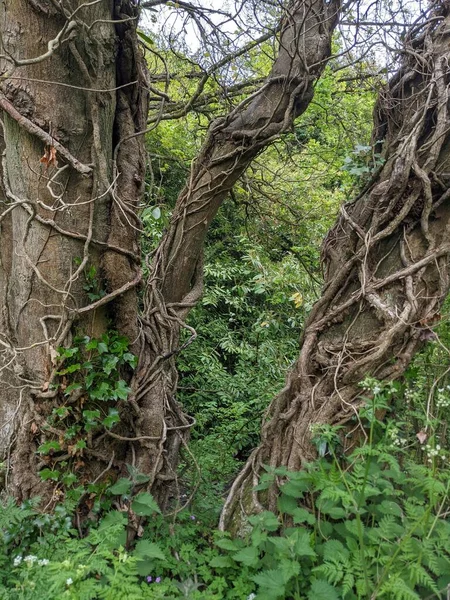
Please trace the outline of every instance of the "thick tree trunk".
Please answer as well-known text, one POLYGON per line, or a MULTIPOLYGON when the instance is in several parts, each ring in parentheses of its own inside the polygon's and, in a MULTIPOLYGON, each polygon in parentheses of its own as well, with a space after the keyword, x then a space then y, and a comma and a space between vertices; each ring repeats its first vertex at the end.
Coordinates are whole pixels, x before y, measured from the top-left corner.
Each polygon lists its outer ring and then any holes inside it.
POLYGON ((279 53, 269 77, 259 91, 240 105, 225 118, 218 119, 211 127, 201 152, 192 167, 188 183, 178 199, 169 229, 154 256, 145 298, 145 308, 142 318, 142 340, 145 347, 133 384, 142 410, 137 435, 160 438, 161 442, 157 448, 149 439, 146 452, 140 452, 137 462, 140 470, 154 473, 155 479, 153 490, 162 506, 166 505, 169 488, 165 483, 176 478, 175 473, 179 448, 186 443, 187 432, 192 424, 176 402, 175 396, 177 381, 175 358, 184 342, 180 340, 180 333, 184 328, 192 340, 195 334, 185 323, 186 315, 202 293, 202 254, 205 237, 209 226, 224 199, 238 179, 258 153, 292 126, 293 120, 305 110, 312 98, 314 84, 322 72, 331 51, 331 38, 337 21, 340 4, 339 0, 295 0, 287 11, 281 28, 279 53))
POLYGON ((312 310, 303 333, 301 354, 287 380, 285 387, 269 407, 263 427, 260 446, 255 450, 232 487, 221 517, 221 527, 239 531, 246 514, 261 510, 262 505, 275 508, 276 490, 264 502, 252 488, 257 484, 263 465, 284 466, 296 471, 317 455, 311 441, 313 426, 318 424, 341 425, 356 417, 363 402, 359 385, 367 374, 385 381, 401 376, 416 351, 432 334, 430 327, 439 317, 439 309, 449 289, 450 222, 450 118, 448 114, 450 74, 448 66, 450 35, 448 5, 443 3, 423 27, 416 26, 405 44, 402 66, 378 100, 374 141, 381 146, 386 162, 357 200, 343 206, 337 222, 326 238, 323 247, 325 282, 322 296, 312 310))
POLYGON ((1 253, 0 258, 0 343, 1 419, 0 440, 2 453, 8 457, 7 490, 22 498, 39 495, 48 502, 58 487, 42 481, 37 473, 43 465, 52 468, 63 458, 78 463, 80 481, 90 481, 110 463, 120 468, 120 459, 126 459, 127 448, 110 437, 89 440, 86 448, 68 458, 67 441, 61 440, 62 452, 43 463, 35 451, 39 445, 58 436, 47 419, 53 408, 64 405, 83 408, 83 399, 62 396, 61 387, 52 390, 52 384, 58 384, 57 346, 70 346, 73 335, 99 336, 111 327, 132 338, 137 338, 137 302, 134 288, 140 279, 139 252, 135 231, 128 223, 136 221, 136 208, 142 192, 145 165, 141 137, 133 135, 146 127, 146 91, 141 86, 145 80, 136 44, 137 13, 132 0, 58 3, 47 0, 7 0, 0 5, 0 100, 3 152, 0 198, 1 253), (84 291, 84 271, 94 266, 99 287, 106 296, 92 304, 84 291))
POLYGON ((54 469, 66 461, 84 483, 115 473, 129 463, 151 477, 148 485, 163 506, 167 503, 178 460, 178 453, 192 424, 175 401, 177 375, 174 360, 180 348, 180 331, 188 328, 183 320, 201 292, 202 248, 206 232, 223 199, 254 157, 269 143, 291 127, 293 120, 306 109, 313 95, 313 87, 330 54, 332 33, 337 21, 340 0, 299 0, 292 3, 281 28, 279 55, 264 86, 225 118, 215 122, 176 206, 171 226, 155 255, 145 295, 143 318, 138 318, 135 288, 140 279, 136 212, 144 177, 142 138, 146 116, 145 74, 136 46, 136 12, 134 0, 118 0, 89 3, 73 0, 70 11, 51 0, 8 0, 0 6, 2 76, 0 93, 4 147, 0 212, 2 240, 0 270, 1 417, 3 453, 8 457, 7 489, 22 499, 36 494, 55 502, 63 486, 41 482, 38 472, 43 465, 54 469), (86 438, 86 448, 77 452, 48 418, 54 410, 67 405, 82 414, 87 399, 76 392, 62 396, 64 381, 56 374, 61 365, 55 358, 57 346, 70 347, 73 335, 99 336, 109 327, 127 335, 139 360, 127 402, 118 403, 122 421, 110 431, 95 430, 86 438), (83 288, 83 271, 94 265, 104 296, 90 304, 83 288), (62 447, 42 461, 35 453, 40 443, 56 439, 62 447))

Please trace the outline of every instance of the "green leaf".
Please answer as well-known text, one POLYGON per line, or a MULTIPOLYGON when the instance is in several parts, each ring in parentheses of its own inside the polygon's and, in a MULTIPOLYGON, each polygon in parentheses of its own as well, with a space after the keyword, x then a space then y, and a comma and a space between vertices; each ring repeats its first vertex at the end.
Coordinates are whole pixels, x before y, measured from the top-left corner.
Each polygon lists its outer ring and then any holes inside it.
POLYGON ((76 382, 71 384, 64 390, 64 395, 69 395, 74 391, 82 388, 82 384, 76 382))
POLYGON ((132 368, 136 368, 138 361, 138 357, 131 353, 127 352, 126 352, 122 357, 124 361, 128 363, 132 368))
POLYGON ((120 478, 115 484, 108 488, 109 493, 116 495, 125 495, 129 494, 132 488, 133 483, 128 479, 124 478, 120 478))
POLYGON ((124 380, 119 380, 116 384, 112 396, 113 398, 118 399, 126 400, 128 396, 131 391, 131 389, 126 383, 124 380))
POLYGON ((313 582, 313 583, 308 594, 308 600, 341 600, 335 588, 327 582, 323 580, 317 580, 313 582))
POLYGON ((99 354, 103 354, 107 352, 108 352, 108 345, 104 342, 99 342, 97 348, 99 354))
POLYGON ((76 482, 77 482, 78 479, 76 475, 72 473, 68 473, 62 477, 62 482, 63 480, 64 485, 69 486, 76 482))
POLYGON ((273 532, 279 529, 280 523, 277 517, 270 511, 264 511, 256 515, 249 517, 249 521, 252 525, 261 527, 269 531, 273 532))
POLYGON ((292 515, 294 511, 298 508, 298 503, 296 498, 284 494, 280 494, 282 495, 277 499, 277 505, 280 512, 284 514, 292 515))
POLYGON ((110 375, 112 371, 116 369, 119 359, 118 357, 113 355, 109 355, 103 363, 103 371, 108 375, 110 375))
POLYGON ((149 558, 161 560, 166 560, 166 556, 159 546, 155 543, 151 542, 148 540, 141 540, 137 542, 134 554, 137 558, 149 558))
POLYGON ((81 363, 77 363, 72 365, 71 365, 66 368, 62 370, 57 372, 58 375, 62 375, 72 373, 80 370, 81 368, 81 363))
POLYGON ((45 443, 40 446, 39 447, 37 451, 40 454, 48 454, 54 452, 60 451, 61 449, 60 443, 54 440, 53 441, 49 441, 45 443))
POLYGON ((284 597, 285 593, 285 580, 282 572, 278 570, 268 570, 257 574, 250 579, 260 586, 260 591, 264 592, 264 597, 270 600, 284 597))
POLYGON ((298 528, 294 530, 294 533, 288 538, 295 541, 294 549, 297 556, 304 557, 306 556, 315 557, 316 555, 315 551, 312 549, 310 540, 311 540, 310 533, 306 530, 298 528))
POLYGON ((295 498, 303 498, 304 492, 308 490, 308 484, 304 481, 290 481, 281 486, 281 492, 286 495, 295 498))
POLYGON ((132 510, 140 516, 150 516, 156 513, 161 513, 160 509, 157 503, 151 494, 147 492, 142 492, 135 497, 132 503, 132 510))
POLYGON ((150 45, 154 45, 155 43, 150 37, 141 30, 137 30, 137 35, 145 42, 150 45))
POLYGON ((294 524, 307 523, 313 525, 316 521, 316 516, 304 508, 299 508, 295 509, 292 513, 294 520, 294 524))
POLYGON ((237 562, 241 562, 245 565, 251 567, 256 566, 259 560, 259 553, 256 547, 249 546, 251 547, 244 548, 232 556, 233 560, 237 562))
POLYGON ((222 549, 229 551, 235 551, 235 552, 239 549, 235 542, 232 540, 228 538, 221 538, 216 541, 216 546, 217 546, 222 549))
POLYGON ((152 215, 155 220, 159 220, 161 216, 161 210, 159 207, 155 207, 152 211, 152 215))
POLYGON ((58 350, 58 356, 61 358, 68 358, 72 357, 79 352, 79 348, 77 347, 73 347, 69 348, 59 347, 58 350))
POLYGON ((42 481, 51 480, 58 481, 60 475, 60 471, 56 470, 51 470, 47 468, 45 468, 38 473, 42 481))
POLYGON ((89 394, 92 399, 105 400, 112 399, 110 398, 115 396, 111 387, 107 382, 104 381, 94 388, 90 390, 89 394))
POLYGON ((120 418, 119 413, 117 409, 110 408, 109 411, 108 416, 103 419, 102 423, 105 427, 110 428, 115 424, 119 422, 120 418))
POLYGON ((210 561, 209 565, 214 568, 226 568, 233 567, 234 565, 232 559, 228 556, 216 556, 210 561))
POLYGON ((341 542, 335 539, 331 539, 324 543, 322 550, 324 561, 341 561, 346 559, 349 555, 348 551, 341 542))
POLYGON ((86 350, 92 350, 97 348, 98 344, 98 340, 94 339, 91 339, 86 345, 86 350))

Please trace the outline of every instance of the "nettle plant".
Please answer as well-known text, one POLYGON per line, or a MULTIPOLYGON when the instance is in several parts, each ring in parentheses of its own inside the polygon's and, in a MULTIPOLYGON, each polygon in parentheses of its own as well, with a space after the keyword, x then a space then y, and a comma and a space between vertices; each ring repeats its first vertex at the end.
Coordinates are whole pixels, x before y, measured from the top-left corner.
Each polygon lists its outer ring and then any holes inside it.
POLYGON ((71 346, 58 348, 57 359, 61 368, 57 371, 58 381, 53 384, 65 401, 52 409, 51 413, 40 428, 47 438, 39 447, 37 451, 49 466, 40 470, 40 477, 44 480, 62 481, 64 485, 69 486, 77 481, 76 475, 70 471, 68 459, 81 456, 95 433, 110 429, 121 420, 117 402, 126 400, 131 390, 123 378, 123 374, 126 369, 135 369, 138 358, 130 352, 128 340, 114 331, 110 331, 97 338, 82 336, 75 337, 71 346), (61 454, 68 458, 61 461, 61 454))
MULTIPOLYGON (((257 584, 255 600, 272 600, 283 598, 293 600, 371 600, 377 598, 389 600, 418 600, 426 598, 446 598, 450 585, 450 472, 444 460, 421 463, 416 460, 414 449, 396 441, 393 431, 399 425, 394 420, 378 418, 392 403, 393 396, 402 394, 398 383, 383 384, 368 378, 362 385, 368 396, 359 417, 367 435, 366 443, 345 457, 340 444, 345 430, 328 426, 315 430, 315 442, 321 457, 300 472, 289 472, 286 468, 267 469, 256 489, 263 494, 276 487, 278 491, 277 512, 265 511, 249 518, 249 534, 246 540, 224 538, 216 542, 227 554, 210 563, 225 574, 238 563, 247 570, 247 578, 257 584)), ((415 445, 420 448, 420 439, 415 439, 415 445)))

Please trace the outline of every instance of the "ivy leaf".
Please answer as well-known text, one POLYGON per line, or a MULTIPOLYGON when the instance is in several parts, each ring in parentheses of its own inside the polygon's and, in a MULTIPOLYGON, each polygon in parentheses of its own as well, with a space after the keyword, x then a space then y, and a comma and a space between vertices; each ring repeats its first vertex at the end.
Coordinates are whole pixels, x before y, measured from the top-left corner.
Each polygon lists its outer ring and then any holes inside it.
POLYGON ((129 364, 132 368, 136 368, 138 361, 138 357, 131 353, 127 352, 122 356, 123 360, 129 364))
POLYGON ((108 352, 108 345, 104 342, 99 342, 97 348, 99 354, 103 354, 107 352, 108 352))
POLYGON ((100 384, 90 391, 90 397, 93 399, 103 400, 107 400, 114 396, 113 392, 110 385, 104 381, 100 383, 100 384))
POLYGON ((118 361, 119 363, 119 358, 116 356, 108 356, 106 360, 104 361, 103 366, 103 371, 108 375, 116 368, 118 361))
POLYGON ((119 380, 116 384, 116 385, 113 391, 112 396, 114 399, 119 399, 126 400, 128 396, 128 395, 131 391, 131 389, 126 383, 124 380, 119 380))
POLYGON ((95 339, 91 339, 86 345, 86 350, 92 350, 97 348, 98 346, 98 340, 94 338, 95 339))
POLYGON ((107 416, 103 419, 102 423, 105 427, 110 428, 115 424, 119 422, 120 418, 119 413, 117 409, 110 408, 109 411, 108 416, 107 416))
POLYGON ((70 384, 64 391, 64 395, 69 395, 74 391, 82 388, 82 385, 79 383, 75 383, 77 382, 70 384))
POLYGON ((81 369, 81 365, 80 363, 76 363, 72 365, 71 365, 66 368, 62 370, 57 372, 58 375, 63 375, 75 372, 80 370, 81 369))

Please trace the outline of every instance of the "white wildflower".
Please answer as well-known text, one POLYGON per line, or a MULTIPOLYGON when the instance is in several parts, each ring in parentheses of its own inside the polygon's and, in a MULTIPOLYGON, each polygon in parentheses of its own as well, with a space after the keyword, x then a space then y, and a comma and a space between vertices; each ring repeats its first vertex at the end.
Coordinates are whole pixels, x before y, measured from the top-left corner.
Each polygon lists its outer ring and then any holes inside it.
POLYGON ((29 564, 33 564, 38 558, 37 556, 33 555, 29 555, 25 557, 24 558, 23 560, 29 564))
POLYGON ((47 559, 42 559, 38 560, 38 565, 41 566, 45 566, 49 564, 49 560, 47 559))
POLYGON ((73 582, 72 578, 68 578, 66 581, 66 583, 69 587, 73 582))
POLYGON ((19 566, 22 561, 22 556, 18 555, 20 556, 16 556, 13 562, 13 565, 17 567, 18 566, 19 566))

